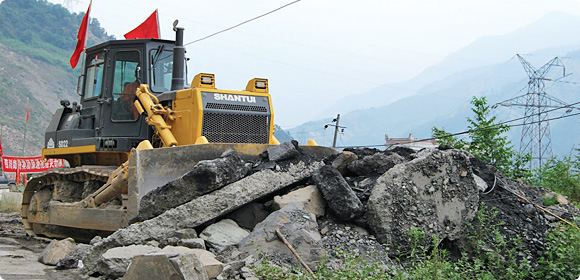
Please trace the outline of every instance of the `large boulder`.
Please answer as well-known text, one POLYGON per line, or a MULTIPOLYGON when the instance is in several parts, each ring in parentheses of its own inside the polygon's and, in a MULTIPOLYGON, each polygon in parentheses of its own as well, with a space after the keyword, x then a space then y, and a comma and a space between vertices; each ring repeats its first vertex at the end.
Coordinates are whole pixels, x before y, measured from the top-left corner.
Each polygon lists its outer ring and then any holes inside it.
POLYGON ((73 251, 76 245, 75 240, 71 238, 67 238, 63 240, 52 240, 48 246, 42 251, 38 259, 38 261, 44 264, 49 265, 53 265, 53 266, 57 265, 58 261, 66 256, 73 251))
POLYGON ((325 165, 320 168, 314 173, 313 178, 321 192, 323 197, 328 204, 330 211, 339 218, 346 221, 354 219, 363 215, 365 211, 363 204, 339 172, 335 168, 330 165, 325 165))
POLYGON ((300 263, 296 259, 289 248, 282 242, 275 231, 277 228, 281 232, 310 268, 314 269, 317 263, 325 255, 315 215, 305 210, 302 204, 298 203, 291 203, 279 210, 272 213, 262 222, 257 225, 250 235, 242 240, 239 245, 240 250, 251 255, 256 259, 263 260, 264 258, 277 261, 281 264, 293 267, 299 267, 300 263))
POLYGON ((239 156, 232 149, 224 153, 221 157, 213 160, 202 160, 195 165, 192 170, 181 177, 169 183, 146 194, 140 201, 138 220, 144 220, 149 219, 158 215, 169 209, 185 203, 195 198, 220 188, 243 178, 248 173, 249 168, 239 156))
MULTIPOLYGON (((436 150, 409 162, 397 165, 378 178, 368 202, 368 223, 379 241, 386 244, 392 249, 388 254, 393 255, 406 252, 412 245, 409 237, 410 231, 414 228, 420 230, 430 237, 436 235, 439 241, 446 239, 454 240, 460 237, 460 233, 474 217, 478 208, 479 191, 470 167, 469 155, 465 151, 455 150, 440 151, 436 150)), ((423 244, 427 246, 432 244, 423 244)))

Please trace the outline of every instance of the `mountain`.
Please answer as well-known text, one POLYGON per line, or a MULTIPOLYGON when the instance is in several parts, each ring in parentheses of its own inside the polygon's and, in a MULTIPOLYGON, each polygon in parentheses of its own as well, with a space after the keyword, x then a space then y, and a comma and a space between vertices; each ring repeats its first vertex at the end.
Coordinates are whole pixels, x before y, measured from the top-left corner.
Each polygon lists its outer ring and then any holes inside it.
MULTIPOLYGON (((368 109, 358 109, 341 115, 340 125, 347 128, 339 136, 337 146, 380 146, 384 144, 385 133, 394 138, 407 137, 411 132, 418 138, 429 138, 433 125, 451 132, 458 132, 467 130, 466 117, 472 117, 470 99, 474 96, 486 96, 490 105, 527 93, 528 77, 515 53, 530 53, 522 57, 531 63, 535 68, 539 68, 555 56, 561 56, 567 73, 580 73, 580 39, 571 32, 580 26, 580 18, 563 14, 549 14, 530 26, 525 27, 509 34, 482 38, 452 55, 439 64, 425 70, 422 74, 407 82, 394 85, 400 87, 417 88, 412 94, 385 105, 380 105, 381 96, 377 90, 352 98, 366 101, 368 109), (555 24, 572 27, 567 31, 558 29, 540 28, 545 25, 555 24), (469 57, 483 57, 483 61, 473 61, 473 67, 466 67, 469 57), (529 39, 535 36, 546 39, 529 39)), ((567 154, 574 145, 580 143, 580 129, 570 129, 578 126, 578 117, 551 121, 552 146, 556 154, 567 154)), ((301 144, 313 137, 320 145, 331 145, 333 131, 324 128, 336 115, 330 115, 326 118, 310 122, 288 130, 301 144)), ((546 93, 568 103, 578 102, 578 92, 580 88, 580 77, 573 75, 557 82, 546 81, 546 93)), ((494 112, 500 121, 518 118, 524 114, 523 108, 507 107, 499 107, 494 112)), ((508 135, 515 147, 519 147, 521 126, 515 126, 508 135)), ((563 72, 561 67, 553 67, 550 78, 561 76, 563 72)), ((552 117, 560 117, 565 113, 561 110, 548 114, 552 117)), ((393 92, 392 84, 381 88, 389 88, 393 92)), ((520 121, 509 124, 523 123, 520 121)))
MULTIPOLYGON (((43 0, 5 0, 0 3, 0 69, 0 134, 4 153, 8 155, 21 155, 23 151, 25 155, 39 155, 44 141, 44 132, 61 99, 78 100, 76 93, 76 83, 79 71, 71 69, 67 63, 76 45, 76 35, 84 14, 72 14, 62 6, 51 4, 43 0), (26 123, 27 103, 30 109, 30 120, 26 123)), ((92 19, 89 25, 88 45, 112 39, 99 25, 98 20, 92 19)))
POLYGON ((355 110, 387 105, 402 98, 421 93, 424 86, 442 79, 450 75, 470 75, 462 70, 499 63, 514 57, 517 53, 524 54, 557 46, 571 46, 580 45, 580 37, 575 34, 575 30, 580 29, 580 17, 560 12, 552 12, 545 15, 533 23, 518 29, 508 34, 482 37, 465 47, 450 55, 441 62, 427 69, 415 77, 405 82, 383 85, 362 94, 349 96, 335 102, 335 104, 321 112, 320 117, 331 117, 338 112, 346 113, 355 110))

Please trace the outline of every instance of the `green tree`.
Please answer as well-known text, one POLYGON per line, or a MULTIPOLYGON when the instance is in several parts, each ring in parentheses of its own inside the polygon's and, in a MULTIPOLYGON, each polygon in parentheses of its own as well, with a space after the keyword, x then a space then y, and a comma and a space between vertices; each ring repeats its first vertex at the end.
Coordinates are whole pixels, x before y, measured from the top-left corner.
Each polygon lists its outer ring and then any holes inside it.
POLYGON ((473 155, 492 164, 501 172, 511 177, 528 179, 529 173, 524 167, 526 162, 529 161, 529 156, 520 156, 514 151, 510 141, 503 134, 509 131, 510 127, 505 124, 498 123, 495 116, 491 117, 490 112, 491 107, 489 106, 485 97, 478 98, 473 96, 471 103, 473 105, 472 112, 475 114, 473 118, 467 118, 468 123, 469 135, 472 141, 467 148, 473 155))
POLYGON ((466 145, 465 141, 459 139, 455 137, 450 133, 444 130, 445 129, 440 129, 435 126, 435 127, 432 128, 432 138, 435 138, 441 144, 439 145, 451 147, 457 149, 461 149, 466 145))
POLYGON ((466 118, 469 124, 468 128, 471 142, 467 150, 480 159, 485 160, 498 167, 498 169, 508 165, 514 154, 512 147, 510 146, 511 142, 502 134, 510 130, 508 125, 496 123, 496 117, 490 117, 490 108, 485 97, 478 98, 474 96, 471 102, 473 106, 472 111, 475 115, 474 118, 466 118))
POLYGON ((492 164, 503 174, 513 178, 519 178, 527 180, 531 177, 531 172, 525 167, 531 158, 528 154, 523 156, 514 151, 510 141, 503 134, 509 131, 510 127, 505 124, 498 123, 495 116, 491 117, 490 112, 491 107, 487 104, 487 99, 484 97, 479 98, 473 97, 471 103, 473 105, 472 112, 475 114, 473 118, 466 118, 469 124, 468 129, 468 134, 471 138, 471 142, 467 143, 463 140, 459 140, 450 133, 436 127, 432 127, 432 137, 437 139, 443 145, 459 149, 464 148, 470 152, 475 156, 492 164))

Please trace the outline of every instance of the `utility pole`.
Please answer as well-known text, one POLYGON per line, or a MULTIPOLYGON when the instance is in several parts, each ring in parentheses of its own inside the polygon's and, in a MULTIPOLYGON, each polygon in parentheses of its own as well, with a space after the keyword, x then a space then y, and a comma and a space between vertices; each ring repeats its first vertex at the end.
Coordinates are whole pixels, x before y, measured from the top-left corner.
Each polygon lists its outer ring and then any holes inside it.
POLYGON ((541 168, 549 159, 553 158, 550 129, 548 119, 548 110, 556 108, 562 109, 567 108, 569 113, 575 108, 545 92, 545 81, 556 81, 570 75, 566 75, 565 67, 560 59, 556 57, 548 62, 540 68, 536 69, 527 61, 523 57, 518 54, 517 56, 521 63, 529 78, 528 85, 528 93, 495 104, 492 108, 496 108, 499 105, 510 107, 523 107, 525 111, 519 150, 520 155, 531 155, 530 169, 541 168), (547 75, 553 67, 562 67, 562 76, 555 79, 548 78, 547 75))
POLYGON ((339 125, 340 118, 340 114, 337 114, 337 118, 333 119, 332 123, 336 122, 336 124, 326 124, 324 127, 325 129, 329 127, 330 126, 334 126, 335 128, 333 144, 333 146, 331 147, 335 148, 336 146, 336 142, 339 129, 340 128, 341 128, 341 132, 344 132, 345 127, 339 125))

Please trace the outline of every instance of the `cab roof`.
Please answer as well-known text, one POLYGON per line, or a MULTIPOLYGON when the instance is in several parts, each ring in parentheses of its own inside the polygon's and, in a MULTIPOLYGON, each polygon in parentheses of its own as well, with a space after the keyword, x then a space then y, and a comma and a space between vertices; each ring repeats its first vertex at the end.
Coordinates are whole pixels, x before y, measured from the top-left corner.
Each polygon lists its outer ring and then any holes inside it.
POLYGON ((101 43, 94 46, 92 46, 86 49, 87 53, 92 51, 99 50, 106 48, 110 46, 119 46, 142 45, 147 45, 147 44, 152 42, 170 45, 175 45, 175 41, 171 40, 159 39, 134 39, 132 40, 112 40, 101 43))

